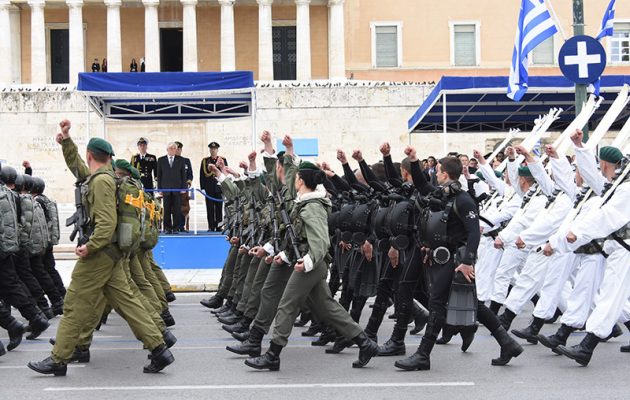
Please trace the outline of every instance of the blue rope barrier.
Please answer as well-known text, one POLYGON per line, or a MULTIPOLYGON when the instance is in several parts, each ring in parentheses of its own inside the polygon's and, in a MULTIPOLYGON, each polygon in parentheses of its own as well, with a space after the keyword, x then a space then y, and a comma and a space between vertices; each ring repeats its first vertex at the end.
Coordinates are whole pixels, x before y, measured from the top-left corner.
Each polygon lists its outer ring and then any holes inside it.
POLYGON ((223 203, 225 201, 222 199, 218 199, 210 196, 206 194, 206 193, 199 189, 193 188, 188 188, 184 189, 146 189, 143 191, 148 192, 184 192, 182 191, 192 192, 192 199, 194 199, 194 192, 196 191, 198 192, 211 201, 223 203))

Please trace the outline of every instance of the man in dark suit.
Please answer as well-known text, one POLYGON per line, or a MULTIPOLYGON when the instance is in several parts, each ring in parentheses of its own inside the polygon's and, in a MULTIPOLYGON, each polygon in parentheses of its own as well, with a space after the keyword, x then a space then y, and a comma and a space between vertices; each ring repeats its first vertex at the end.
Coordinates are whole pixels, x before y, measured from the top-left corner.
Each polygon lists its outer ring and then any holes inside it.
MULTIPOLYGON (((167 147, 167 155, 159 158, 157 166, 157 182, 158 190, 165 189, 182 189, 187 188, 185 163, 182 157, 176 156, 177 146, 175 143, 170 143, 167 147)), ((181 215, 181 191, 163 191, 164 222, 164 231, 169 234, 179 230, 181 215)))
POLYGON ((145 189, 154 189, 154 180, 157 168, 157 156, 147 153, 148 141, 146 138, 142 137, 137 142, 139 153, 133 156, 132 157, 130 163, 141 173, 141 181, 145 189))
MULTIPOLYGON (((182 214, 180 222, 179 230, 186 232, 188 229, 188 217, 190 210, 190 206, 189 202, 190 196, 190 192, 186 192, 181 194, 182 201, 181 214, 182 214)), ((182 157, 185 163, 186 173, 186 179, 187 187, 190 188, 192 184, 193 178, 192 165, 190 159, 182 156, 183 144, 178 141, 173 142, 177 145, 177 150, 176 155, 182 157)))
MULTIPOLYGON (((222 158, 225 165, 228 165, 227 160, 225 158, 218 156, 218 150, 220 146, 217 142, 211 142, 208 146, 210 150, 210 157, 206 157, 201 161, 200 172, 200 188, 204 190, 207 195, 214 198, 222 199, 222 195, 221 188, 217 181, 216 177, 210 170, 209 165, 214 164, 215 166, 219 158, 222 158)), ((206 204, 208 227, 208 231, 218 231, 218 226, 223 218, 222 211, 223 203, 210 200, 211 199, 205 198, 206 204)))

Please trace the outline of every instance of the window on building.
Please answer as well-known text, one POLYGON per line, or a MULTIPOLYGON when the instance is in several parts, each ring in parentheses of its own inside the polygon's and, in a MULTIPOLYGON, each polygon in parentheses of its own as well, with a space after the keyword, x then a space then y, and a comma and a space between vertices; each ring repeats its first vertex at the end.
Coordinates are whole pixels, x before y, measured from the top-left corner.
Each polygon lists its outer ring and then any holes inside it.
POLYGON ((477 42, 478 28, 476 24, 453 24, 453 64, 457 66, 472 66, 477 65, 477 42))
POLYGON ((545 64, 549 65, 555 63, 555 58, 553 37, 550 37, 541 43, 533 50, 532 55, 532 64, 545 64))
POLYGON ((393 68, 400 67, 402 63, 402 35, 400 23, 372 23, 372 46, 373 52, 372 61, 375 68, 393 68))
POLYGON ((630 22, 626 22, 622 23, 614 23, 613 35, 610 39, 610 54, 611 62, 617 63, 626 62, 630 62, 630 22))

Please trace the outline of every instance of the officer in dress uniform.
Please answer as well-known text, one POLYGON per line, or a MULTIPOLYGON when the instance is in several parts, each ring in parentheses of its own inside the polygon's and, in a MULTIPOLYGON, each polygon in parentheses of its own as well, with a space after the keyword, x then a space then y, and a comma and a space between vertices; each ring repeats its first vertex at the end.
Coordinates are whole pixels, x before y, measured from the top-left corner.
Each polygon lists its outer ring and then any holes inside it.
POLYGON ((147 153, 148 140, 142 136, 138 141, 137 145, 139 153, 131 157, 131 165, 137 169, 138 169, 141 174, 141 181, 145 189, 154 189, 154 180, 157 175, 157 159, 155 155, 147 153))
MULTIPOLYGON (((224 165, 228 165, 227 161, 225 158, 218 156, 218 150, 220 146, 217 142, 211 142, 208 146, 210 150, 210 156, 203 159, 200 168, 200 186, 208 196, 215 198, 222 199, 222 193, 221 188, 217 180, 215 174, 211 172, 209 165, 212 164, 216 165, 218 159, 223 158, 224 165)), ((223 216, 222 208, 224 203, 214 201, 206 198, 206 204, 208 227, 208 231, 217 231, 219 223, 223 220, 223 216)))

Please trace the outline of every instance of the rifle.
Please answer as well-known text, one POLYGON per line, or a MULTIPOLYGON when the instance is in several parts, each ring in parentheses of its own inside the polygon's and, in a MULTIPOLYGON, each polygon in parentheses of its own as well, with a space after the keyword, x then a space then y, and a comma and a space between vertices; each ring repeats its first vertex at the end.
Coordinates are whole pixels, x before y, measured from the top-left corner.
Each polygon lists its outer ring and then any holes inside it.
POLYGON ((278 224, 276 216, 276 205, 273 196, 269 196, 268 200, 270 204, 270 209, 272 221, 272 225, 273 233, 272 240, 274 248, 274 252, 278 254, 279 248, 279 233, 278 224))
POLYGON ((81 186, 83 182, 79 181, 75 183, 75 203, 76 211, 71 217, 66 220, 66 227, 74 225, 73 231, 70 236, 70 240, 72 241, 78 236, 77 246, 81 246, 87 243, 89 240, 90 233, 87 227, 87 223, 89 219, 87 212, 83 204, 82 199, 81 186))
POLYGON ((280 211, 282 222, 285 227, 286 232, 289 238, 289 241, 297 261, 303 257, 300 255, 298 239, 292 223, 285 207, 282 207, 280 211))

